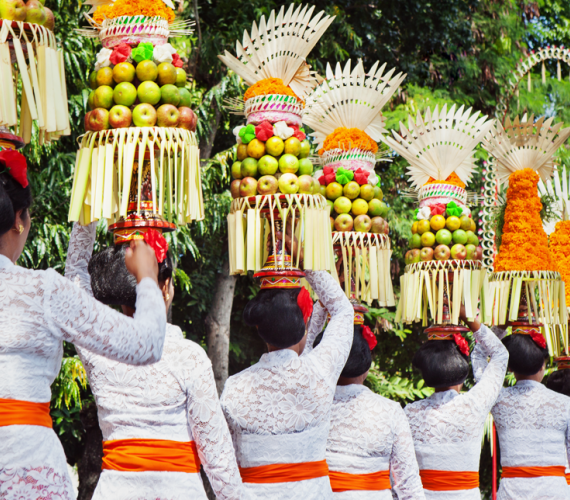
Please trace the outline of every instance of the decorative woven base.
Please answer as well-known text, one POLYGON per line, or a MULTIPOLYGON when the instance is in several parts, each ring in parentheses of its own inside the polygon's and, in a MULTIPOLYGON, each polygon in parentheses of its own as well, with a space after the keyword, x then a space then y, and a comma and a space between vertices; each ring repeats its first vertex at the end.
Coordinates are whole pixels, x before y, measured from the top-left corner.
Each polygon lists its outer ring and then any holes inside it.
POLYGON ((332 149, 324 152, 320 158, 323 166, 329 166, 338 169, 338 167, 349 168, 349 167, 353 170, 360 168, 368 172, 372 172, 376 163, 376 154, 358 149, 353 149, 348 151, 340 149, 332 149))
POLYGON ((398 305, 395 322, 410 323, 421 320, 424 327, 428 325, 428 318, 435 324, 440 325, 444 324, 444 304, 449 301, 450 318, 448 324, 457 325, 459 321, 460 306, 464 303, 467 317, 470 321, 475 318, 481 292, 487 277, 480 261, 466 260, 448 260, 420 262, 406 266, 404 275, 400 278, 401 290, 401 297, 398 305))
POLYGON ((266 120, 275 123, 279 121, 286 121, 288 125, 301 125, 301 114, 302 110, 301 105, 294 96, 272 94, 270 95, 260 95, 249 98, 244 105, 244 113, 247 119, 247 123, 256 125, 266 120))
POLYGON ((102 45, 106 48, 112 48, 122 43, 134 45, 143 42, 151 43, 155 46, 166 45, 169 35, 169 25, 167 20, 159 17, 152 18, 144 16, 121 16, 116 18, 104 20, 99 35, 102 45))
POLYGON ((420 203, 420 207, 429 206, 440 203, 446 204, 452 201, 461 206, 465 206, 467 203, 467 192, 465 189, 458 186, 442 183, 433 183, 424 185, 420 188, 418 196, 420 203))

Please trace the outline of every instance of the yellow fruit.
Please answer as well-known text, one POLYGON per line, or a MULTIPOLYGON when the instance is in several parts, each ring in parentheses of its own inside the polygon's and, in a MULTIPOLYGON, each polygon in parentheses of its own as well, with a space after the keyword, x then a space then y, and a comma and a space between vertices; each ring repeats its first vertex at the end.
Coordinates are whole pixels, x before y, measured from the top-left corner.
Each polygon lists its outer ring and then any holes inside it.
POLYGON ((253 139, 248 143, 247 148, 247 152, 248 156, 258 159, 265 155, 265 143, 257 139, 253 139))
POLYGON ((284 153, 287 154, 292 154, 298 157, 301 151, 301 143, 298 138, 293 137, 289 137, 284 143, 284 153))
POLYGON ((368 202, 362 198, 358 198, 353 201, 352 206, 352 212, 355 216, 367 214, 368 210, 368 202))
POLYGON ((471 229, 471 220, 468 216, 464 215, 460 217, 460 228, 465 231, 467 231, 471 229))
POLYGON ((238 161, 243 161, 248 156, 247 151, 247 145, 245 144, 239 144, 237 148, 237 157, 238 161))
POLYGON ((97 70, 96 80, 97 86, 114 86, 113 74, 113 70, 109 67, 105 67, 97 70))
POLYGON ((460 220, 457 216, 452 216, 447 218, 446 223, 446 228, 450 231, 452 232, 460 228, 461 224, 460 220))
POLYGON ((416 234, 417 233, 418 223, 417 221, 412 224, 412 229, 411 227, 412 234, 416 234))
POLYGON ((435 215, 431 218, 430 223, 431 229, 435 231, 436 232, 441 229, 445 228, 446 222, 445 217, 441 215, 435 215))
POLYGON ((473 219, 469 219, 471 220, 471 226, 470 230, 474 232, 476 231, 476 225, 473 219))
POLYGON ((430 229, 430 221, 426 220, 419 220, 418 223, 417 230, 418 234, 422 235, 424 233, 429 231, 430 229))

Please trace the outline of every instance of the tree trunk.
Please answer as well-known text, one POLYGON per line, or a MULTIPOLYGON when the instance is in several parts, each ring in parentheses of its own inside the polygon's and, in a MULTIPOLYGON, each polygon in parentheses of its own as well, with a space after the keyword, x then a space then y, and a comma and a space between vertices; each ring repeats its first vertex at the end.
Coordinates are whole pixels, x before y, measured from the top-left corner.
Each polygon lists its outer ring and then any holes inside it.
POLYGON ((78 461, 78 475, 79 479, 78 496, 78 500, 91 500, 93 495, 101 472, 102 458, 102 434, 98 424, 97 408, 95 403, 92 402, 81 410, 80 415, 81 421, 85 429, 85 446, 82 458, 78 461))
POLYGON ((228 377, 229 355, 230 323, 236 280, 236 276, 229 276, 229 261, 226 260, 222 268, 222 272, 218 275, 216 283, 216 289, 210 311, 205 321, 207 332, 208 355, 212 363, 218 393, 221 394, 225 383, 228 377))
POLYGON ((222 117, 222 113, 217 104, 215 100, 212 100, 211 105, 215 108, 213 121, 210 123, 211 127, 211 131, 207 141, 201 141, 199 146, 200 148, 200 158, 204 160, 210 158, 214 143, 220 123, 222 117))

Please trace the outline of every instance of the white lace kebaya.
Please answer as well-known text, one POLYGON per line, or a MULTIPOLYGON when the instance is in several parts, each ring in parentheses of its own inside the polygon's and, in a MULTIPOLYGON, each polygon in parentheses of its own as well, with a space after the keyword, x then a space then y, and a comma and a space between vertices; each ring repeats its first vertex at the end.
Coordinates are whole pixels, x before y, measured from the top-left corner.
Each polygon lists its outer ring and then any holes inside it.
MULTIPOLYGON (((541 467, 560 466, 565 468, 568 461, 570 445, 570 398, 548 389, 539 382, 528 380, 520 380, 513 386, 502 389, 492 411, 498 434, 502 467, 541 467)), ((556 500, 570 499, 570 489, 564 476, 523 477, 501 478, 497 499, 502 500, 539 500, 543 499, 556 500)), ((487 365, 486 352, 478 345, 473 352, 473 366, 476 379, 480 378, 487 365)))
MULTIPOLYGON (((490 357, 490 361, 475 386, 468 392, 460 394, 453 390, 438 392, 427 398, 407 405, 405 411, 409 421, 420 471, 425 470, 450 471, 451 475, 455 471, 478 472, 484 424, 488 414, 497 399, 504 380, 508 359, 508 353, 505 347, 487 327, 483 325, 474 335, 475 339, 490 357)), ((450 499, 473 500, 481 498, 479 488, 466 490, 442 491, 423 490, 427 499, 446 500, 450 499)))
MULTIPOLYGON (((348 357, 352 342, 353 308, 340 287, 327 272, 306 271, 307 280, 331 315, 331 319, 324 333, 323 339, 318 347, 299 356, 288 348, 264 354, 258 363, 228 379, 221 400, 223 409, 231 431, 238 463, 242 469, 277 464, 292 464, 323 461, 325 458, 331 407, 338 378, 348 357)), ((246 488, 258 499, 309 499, 313 500, 333 498, 328 476, 293 482, 269 483, 245 483, 246 488)), ((287 318, 275 318, 275 321, 287 321, 287 318)))
MULTIPOLYGON (((158 362, 145 366, 133 366, 110 360, 84 349, 78 349, 97 403, 99 421, 104 441, 129 439, 160 440, 183 442, 195 441, 201 463, 219 500, 235 500, 246 498, 235 458, 230 435, 218 399, 211 363, 202 347, 192 341, 184 339, 181 330, 176 326, 167 324, 166 337, 162 358, 158 362)), ((93 500, 130 500, 134 498, 160 500, 207 499, 200 474, 174 471, 120 471, 107 469, 102 471, 93 500)), ((90 278, 87 268, 95 239, 95 225, 83 227, 76 224, 72 232, 66 266, 66 276, 91 294, 90 278)), ((161 295, 160 302, 164 311, 164 302, 161 295)))
MULTIPOLYGON (((164 342, 166 319, 161 292, 153 280, 144 278, 137 287, 137 313, 134 318, 127 317, 98 302, 53 270, 37 271, 16 266, 5 256, 0 255, 0 399, 45 403, 51 400, 50 387, 60 369, 64 340, 103 356, 135 364, 151 363, 160 359, 164 342)), ((34 425, 10 425, 0 427, 0 498, 13 499, 28 499, 66 500, 76 498, 68 473, 66 460, 60 441, 51 428, 34 425)))

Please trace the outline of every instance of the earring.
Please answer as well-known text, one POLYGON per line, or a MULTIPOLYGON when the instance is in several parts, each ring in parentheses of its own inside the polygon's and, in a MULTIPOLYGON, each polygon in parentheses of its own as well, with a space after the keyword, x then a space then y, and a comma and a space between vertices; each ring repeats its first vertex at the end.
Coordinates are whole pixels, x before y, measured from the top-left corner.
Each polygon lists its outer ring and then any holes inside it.
POLYGON ((169 293, 166 293, 166 299, 167 301, 171 298, 170 297, 169 293))
POLYGON ((18 228, 17 230, 19 234, 22 234, 24 231, 24 226, 20 224, 19 226, 18 224, 18 228))

